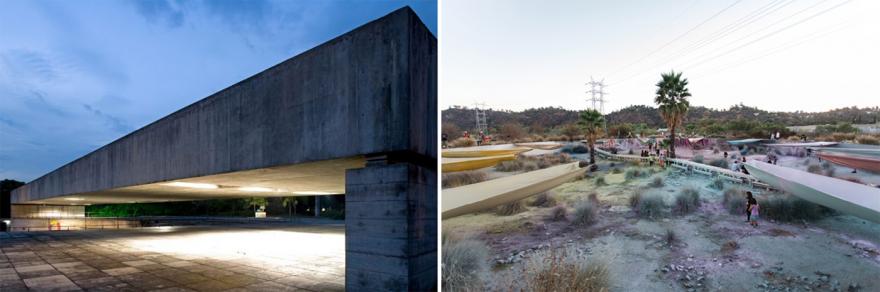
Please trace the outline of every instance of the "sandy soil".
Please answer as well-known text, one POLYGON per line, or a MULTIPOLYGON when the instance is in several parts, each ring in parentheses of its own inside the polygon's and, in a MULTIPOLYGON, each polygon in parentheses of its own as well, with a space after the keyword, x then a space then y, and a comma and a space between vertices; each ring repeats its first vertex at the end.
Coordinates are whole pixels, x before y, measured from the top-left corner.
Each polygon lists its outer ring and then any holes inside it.
MULTIPOLYGON (((493 269, 489 289, 506 289, 509 277, 521 277, 519 265, 537 250, 566 246, 609 261, 613 291, 677 291, 693 289, 697 291, 794 290, 845 291, 851 286, 866 291, 880 291, 880 224, 845 215, 837 215, 817 222, 779 223, 763 220, 758 228, 753 228, 744 222, 744 216, 729 215, 721 206, 721 191, 708 187, 712 179, 698 175, 691 176, 655 169, 656 173, 627 181, 623 174, 629 166, 615 165, 623 171, 619 174, 610 173, 611 165, 604 161, 593 177, 561 185, 553 190, 560 202, 570 207, 579 200, 586 200, 590 193, 596 193, 602 206, 598 222, 589 227, 574 227, 568 221, 554 222, 546 220, 552 208, 529 207, 528 211, 510 216, 499 216, 490 212, 462 216, 443 221, 444 232, 475 237, 485 242, 492 252, 493 269), (665 187, 649 190, 663 195, 669 203, 683 187, 689 186, 699 190, 703 205, 698 211, 686 216, 670 216, 657 220, 641 219, 628 207, 628 201, 634 190, 649 183, 654 176, 663 177, 665 187), (678 243, 669 246, 663 238, 669 228, 679 237, 678 243), (596 186, 594 179, 603 175, 608 185, 596 186), (721 248, 732 240, 738 247, 729 251, 721 248)), ((803 163, 792 159, 792 167, 803 163)), ((865 179, 879 179, 867 174, 865 179)), ((779 164, 788 163, 784 157, 779 164)))

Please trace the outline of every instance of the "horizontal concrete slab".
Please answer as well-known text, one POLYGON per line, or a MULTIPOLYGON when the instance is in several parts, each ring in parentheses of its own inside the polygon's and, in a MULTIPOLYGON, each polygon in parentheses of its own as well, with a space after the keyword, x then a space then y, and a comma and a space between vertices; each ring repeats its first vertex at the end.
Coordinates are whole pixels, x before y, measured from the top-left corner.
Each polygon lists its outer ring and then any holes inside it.
POLYGON ((250 186, 288 190, 344 193, 344 169, 363 167, 363 156, 386 153, 409 153, 436 161, 437 60, 436 39, 410 8, 403 8, 296 56, 156 121, 33 181, 13 192, 12 203, 58 203, 158 201, 235 196, 254 196, 253 192, 238 192, 238 187, 250 186), (189 189, 170 186, 169 182, 189 182, 208 183, 232 187, 212 189, 189 189))

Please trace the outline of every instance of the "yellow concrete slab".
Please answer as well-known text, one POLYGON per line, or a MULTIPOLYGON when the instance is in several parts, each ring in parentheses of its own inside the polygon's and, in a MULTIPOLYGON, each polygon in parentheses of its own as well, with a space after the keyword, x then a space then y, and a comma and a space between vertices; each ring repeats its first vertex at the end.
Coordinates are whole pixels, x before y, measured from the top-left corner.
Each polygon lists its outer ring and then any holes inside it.
POLYGON ((501 155, 484 157, 464 158, 442 158, 442 172, 450 172, 471 170, 494 166, 502 161, 510 160, 514 160, 515 156, 511 154, 506 155, 501 155))

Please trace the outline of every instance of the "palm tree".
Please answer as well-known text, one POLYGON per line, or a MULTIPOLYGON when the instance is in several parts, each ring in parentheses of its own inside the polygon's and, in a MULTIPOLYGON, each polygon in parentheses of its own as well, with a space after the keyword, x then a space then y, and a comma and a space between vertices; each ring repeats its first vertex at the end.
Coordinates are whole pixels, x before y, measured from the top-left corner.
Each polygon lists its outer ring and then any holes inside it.
POLYGON ((284 207, 288 207, 289 213, 289 217, 293 217, 291 215, 291 209, 296 207, 295 206, 299 203, 298 202, 295 197, 284 197, 282 200, 282 204, 284 207))
POLYGON ((657 88, 655 102, 659 107, 659 111, 661 116, 666 122, 670 132, 671 141, 669 155, 670 158, 675 158, 675 128, 681 124, 689 108, 689 102, 687 98, 691 96, 687 88, 688 82, 687 78, 681 79, 682 73, 671 71, 668 73, 661 73, 661 80, 656 84, 657 88))
POLYGON ((250 206, 253 208, 253 212, 257 213, 256 212, 256 206, 266 206, 267 204, 267 200, 266 198, 256 197, 245 198, 245 206, 250 206))
POLYGON ((580 112, 580 119, 577 123, 586 131, 586 135, 590 154, 590 164, 595 164, 595 149, 594 147, 596 139, 604 124, 604 118, 601 113, 594 109, 590 109, 580 112))

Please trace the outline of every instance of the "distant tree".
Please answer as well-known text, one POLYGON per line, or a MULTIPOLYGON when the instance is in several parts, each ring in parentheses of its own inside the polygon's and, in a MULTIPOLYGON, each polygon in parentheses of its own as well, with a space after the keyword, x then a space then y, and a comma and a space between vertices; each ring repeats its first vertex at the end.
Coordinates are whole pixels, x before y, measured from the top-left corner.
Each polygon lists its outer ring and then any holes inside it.
POLYGON ((254 212, 256 212, 256 206, 266 206, 268 203, 266 198, 262 197, 249 197, 251 198, 247 198, 244 200, 246 208, 247 207, 252 207, 254 212))
POLYGON ((298 203, 298 201, 296 197, 284 197, 282 200, 282 204, 283 206, 288 208, 289 213, 288 217, 292 217, 292 209, 295 210, 295 208, 298 203))
POLYGON ((569 141, 573 141, 576 136, 581 132, 575 124, 568 124, 564 126, 563 127, 561 133, 565 136, 567 136, 569 141))
POLYGON ((681 79, 682 73, 671 71, 670 72, 661 74, 661 80, 656 84, 657 88, 655 102, 658 106, 661 117, 666 121, 670 134, 671 139, 669 155, 671 158, 675 158, 675 131, 676 127, 680 126, 690 107, 688 99, 691 95, 687 89, 688 82, 687 78, 681 79))
POLYGON ((594 147, 596 139, 603 127, 604 123, 604 118, 601 113, 593 109, 580 112, 580 119, 578 124, 583 128, 586 133, 587 140, 590 151, 590 163, 595 165, 595 149, 594 147))
POLYGON ((513 123, 507 123, 502 125, 499 132, 503 138, 513 141, 522 138, 526 134, 524 129, 520 125, 513 123))

